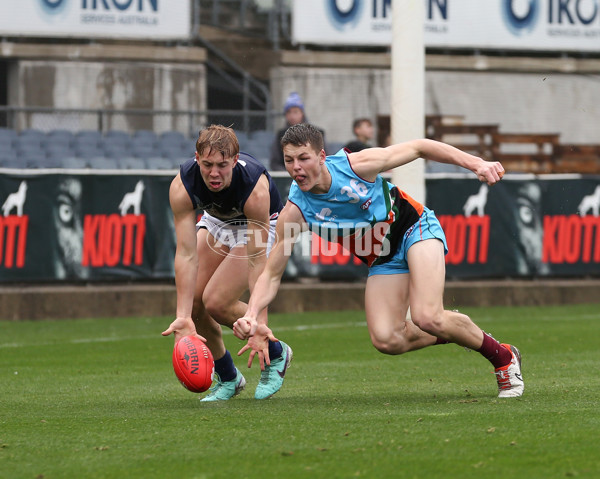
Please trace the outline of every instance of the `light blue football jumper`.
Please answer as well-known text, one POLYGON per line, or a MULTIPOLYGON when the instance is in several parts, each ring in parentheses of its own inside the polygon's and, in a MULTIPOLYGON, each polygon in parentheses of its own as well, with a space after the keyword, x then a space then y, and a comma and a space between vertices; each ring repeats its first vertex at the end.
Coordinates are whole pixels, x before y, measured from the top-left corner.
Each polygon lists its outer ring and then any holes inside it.
POLYGON ((374 182, 367 181, 356 174, 351 166, 346 152, 342 149, 337 154, 326 157, 326 165, 331 176, 331 186, 326 194, 317 194, 302 191, 294 180, 290 188, 288 200, 299 208, 310 230, 325 240, 338 243, 354 254, 371 268, 369 274, 394 274, 408 272, 408 266, 405 261, 406 250, 415 242, 430 238, 442 239, 446 250, 445 238, 440 225, 432 211, 428 209, 379 175, 374 182), (387 264, 392 258, 394 263, 402 262, 398 265, 387 264), (398 253, 402 253, 402 258, 398 257, 398 253))

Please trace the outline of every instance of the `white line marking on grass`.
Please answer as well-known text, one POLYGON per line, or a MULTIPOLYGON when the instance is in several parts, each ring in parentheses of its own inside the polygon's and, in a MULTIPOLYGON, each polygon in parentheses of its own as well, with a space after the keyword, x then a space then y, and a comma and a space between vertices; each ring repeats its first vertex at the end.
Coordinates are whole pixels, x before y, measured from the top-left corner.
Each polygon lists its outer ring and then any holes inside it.
MULTIPOLYGON (((80 338, 63 341, 49 342, 36 342, 36 346, 46 346, 56 344, 78 344, 101 343, 124 341, 146 339, 156 339, 161 333, 159 333, 153 335, 133 336, 98 337, 92 338, 80 338)), ((320 324, 287 326, 276 328, 276 332, 316 330, 325 329, 335 329, 349 327, 366 327, 366 322, 360 322, 328 323, 320 324)), ((0 349, 31 347, 31 344, 11 342, 13 343, 0 343, 0 349)), ((233 335, 232 331, 228 329, 223 331, 223 335, 233 335)))
MULTIPOLYGON (((326 329, 335 329, 351 327, 367 327, 366 321, 359 321, 357 322, 317 323, 317 324, 274 327, 274 333, 277 337, 278 332, 295 331, 302 331, 326 329)), ((45 346, 55 344, 84 344, 123 341, 145 339, 156 339, 161 333, 141 336, 130 336, 83 338, 74 339, 63 341, 36 343, 37 346, 45 346)), ((579 320, 600 319, 600 313, 598 314, 585 314, 577 316, 549 316, 538 318, 535 320, 550 321, 566 321, 579 320)), ((31 343, 20 343, 13 342, 9 343, 0 343, 0 349, 31 347, 31 343)), ((479 322, 496 321, 495 318, 479 318, 479 322)), ((233 335, 232 331, 226 328, 223 332, 224 335, 233 335)))

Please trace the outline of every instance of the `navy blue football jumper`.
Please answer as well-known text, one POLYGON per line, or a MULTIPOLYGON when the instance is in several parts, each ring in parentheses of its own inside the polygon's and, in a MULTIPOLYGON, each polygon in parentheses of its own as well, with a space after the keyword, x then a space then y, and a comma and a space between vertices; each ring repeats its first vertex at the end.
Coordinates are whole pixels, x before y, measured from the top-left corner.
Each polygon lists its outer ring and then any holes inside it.
POLYGON ((233 170, 231 185, 226 188, 217 192, 210 191, 202 178, 199 166, 195 159, 191 159, 182 164, 180 170, 181 181, 186 189, 194 207, 200 209, 218 219, 224 221, 239 220, 244 223, 246 218, 243 212, 245 203, 253 190, 261 175, 265 175, 269 181, 270 203, 270 219, 276 219, 283 206, 281 198, 273 180, 264 166, 257 159, 246 153, 241 152, 238 161, 233 170))

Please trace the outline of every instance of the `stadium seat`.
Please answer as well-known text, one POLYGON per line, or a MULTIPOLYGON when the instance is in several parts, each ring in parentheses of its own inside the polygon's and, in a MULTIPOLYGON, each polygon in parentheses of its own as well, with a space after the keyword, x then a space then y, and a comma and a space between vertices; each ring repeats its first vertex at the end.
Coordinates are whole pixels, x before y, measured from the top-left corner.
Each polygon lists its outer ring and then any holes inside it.
POLYGON ((175 146, 171 147, 166 147, 162 144, 158 151, 163 157, 168 158, 173 158, 184 159, 186 160, 194 157, 194 150, 187 147, 175 146))
POLYGON ((132 140, 138 139, 145 140, 153 142, 153 143, 157 141, 157 136, 155 132, 150 130, 136 130, 132 136, 132 140))
POLYGON ((17 157, 21 159, 25 162, 27 159, 31 159, 31 161, 38 161, 38 159, 46 156, 44 151, 40 148, 27 147, 27 148, 20 147, 16 149, 17 157))
POLYGON ((121 169, 146 169, 147 167, 145 160, 142 158, 127 156, 129 157, 123 157, 118 160, 118 164, 121 169))
POLYGON ((25 129, 23 130, 19 133, 19 137, 24 138, 32 138, 39 139, 40 144, 44 138, 45 140, 46 134, 42 131, 38 129, 30 128, 29 129, 25 129))
POLYGON ((25 163, 28 168, 62 168, 62 157, 25 157, 25 163))
POLYGON ((157 139, 149 136, 139 136, 131 139, 131 150, 142 149, 155 149, 157 146, 157 139))
POLYGON ((267 166, 269 162, 270 154, 270 142, 265 141, 264 136, 263 138, 251 139, 245 148, 241 150, 250 154, 263 163, 263 165, 267 166))
POLYGON ((41 147, 47 150, 54 149, 60 149, 58 148, 70 150, 72 144, 70 140, 64 137, 58 137, 56 138, 48 137, 41 143, 41 147))
POLYGON ((157 147, 162 151, 179 151, 183 149, 186 149, 193 152, 195 147, 195 144, 183 137, 179 137, 171 136, 173 137, 159 138, 157 143, 157 147))
POLYGON ((105 142, 103 146, 104 156, 117 159, 128 156, 131 156, 131 151, 128 146, 120 143, 105 142))
POLYGON ((30 168, 45 168, 46 160, 47 160, 45 156, 38 153, 40 152, 31 151, 27 151, 19 153, 19 158, 25 167, 30 168))
POLYGON ((42 149, 42 143, 43 137, 38 137, 33 135, 31 136, 18 136, 14 143, 15 149, 42 149))
POLYGON ((89 147, 80 148, 76 146, 74 150, 75 156, 80 158, 87 159, 99 157, 103 157, 105 152, 97 147, 93 148, 89 147))
POLYGON ((87 160, 82 158, 72 157, 66 157, 61 159, 61 164, 62 168, 71 169, 81 169, 89 167, 87 160))
POLYGON ((88 160, 89 166, 94 169, 120 169, 116 159, 111 158, 101 157, 93 157, 88 160))
POLYGON ((157 156, 157 152, 155 148, 151 147, 143 146, 140 146, 132 148, 131 152, 132 156, 139 158, 144 158, 153 157, 157 156))
POLYGON ((12 138, 6 137, 1 137, 0 135, 0 148, 5 149, 3 150, 9 149, 13 149, 13 144, 14 140, 12 138))
POLYGON ((98 131, 94 130, 82 130, 75 133, 73 140, 73 145, 80 145, 88 147, 99 147, 103 140, 102 134, 98 131))
POLYGON ((236 136, 240 145, 240 147, 245 144, 249 142, 250 138, 248 134, 247 133, 243 131, 238 130, 236 131, 235 132, 236 136))
POLYGON ((158 170, 169 169, 173 169, 173 162, 168 159, 160 157, 150 157, 145 160, 149 169, 158 170))
POLYGON ((180 132, 170 130, 172 131, 166 131, 160 134, 159 139, 159 143, 170 144, 182 144, 186 141, 186 137, 180 132))
POLYGON ((186 157, 176 157, 170 159, 171 164, 171 168, 179 170, 182 164, 186 162, 190 158, 186 157))
POLYGON ((71 131, 62 129, 57 129, 55 130, 51 130, 47 133, 46 138, 46 144, 58 143, 70 145, 74 139, 74 135, 71 131))
POLYGON ((15 141, 15 148, 28 149, 34 148, 41 149, 45 141, 46 137, 45 133, 35 129, 27 129, 29 130, 24 130, 20 133, 15 141))
POLYGON ((129 146, 131 143, 131 139, 130 135, 126 132, 121 130, 110 130, 105 133, 103 140, 105 142, 110 142, 114 144, 118 144, 125 145, 129 146))
POLYGON ((4 128, 0 128, 0 142, 6 143, 11 142, 12 142, 16 139, 17 135, 16 131, 12 129, 4 128))
POLYGON ((250 138, 263 144, 265 144, 265 143, 270 145, 274 140, 275 135, 273 132, 266 130, 256 130, 249 135, 250 138))
POLYGON ((44 148, 47 157, 51 157, 70 156, 74 156, 74 152, 68 144, 58 143, 56 144, 52 143, 44 148))
POLYGON ((189 158, 191 158, 195 156, 196 149, 195 147, 195 143, 193 144, 184 144, 181 149, 180 152, 185 156, 189 158))
POLYGON ((12 143, 6 142, 8 143, 3 143, 0 139, 0 156, 2 156, 2 154, 15 152, 15 148, 13 147, 12 143))
POLYGON ((0 152, 0 168, 12 168, 21 167, 22 165, 15 151, 11 150, 12 151, 0 152))

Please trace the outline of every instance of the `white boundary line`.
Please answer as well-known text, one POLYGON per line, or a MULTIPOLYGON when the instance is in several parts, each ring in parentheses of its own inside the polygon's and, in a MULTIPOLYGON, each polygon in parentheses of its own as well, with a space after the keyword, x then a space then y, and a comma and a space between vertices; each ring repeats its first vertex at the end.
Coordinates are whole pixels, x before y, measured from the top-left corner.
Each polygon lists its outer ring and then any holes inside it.
MULTIPOLYGON (((155 339, 160 336, 160 331, 156 334, 139 336, 113 337, 102 337, 90 338, 72 339, 61 342, 36 342, 36 346, 47 346, 57 344, 79 344, 100 343, 126 341, 134 339, 155 339)), ((281 331, 298 331, 328 329, 335 329, 349 327, 366 327, 366 321, 352 322, 321 324, 307 325, 301 325, 276 328, 277 334, 281 331)), ((32 347, 30 343, 15 343, 0 343, 0 349, 28 347, 32 347)), ((223 335, 228 336, 233 334, 231 330, 225 328, 223 335)))
MULTIPOLYGON (((316 324, 275 327, 274 334, 277 336, 279 332, 294 331, 304 331, 328 329, 336 329, 352 327, 367 327, 366 321, 353 322, 323 323, 316 324)), ((36 343, 36 346, 47 346, 57 344, 84 344, 114 342, 144 339, 157 339, 161 332, 152 335, 117 337, 104 337, 73 339, 64 341, 36 343)), ((591 319, 600 320, 600 313, 596 314, 587 314, 575 317, 567 318, 560 316, 553 317, 549 316, 537 318, 542 321, 560 321, 583 320, 591 319)), ((0 349, 17 348, 26 347, 31 349, 31 343, 0 343, 0 349)), ((498 321, 486 317, 481 317, 477 322, 483 322, 498 321)), ((228 336, 233 335, 232 330, 224 329, 223 335, 228 336)))

